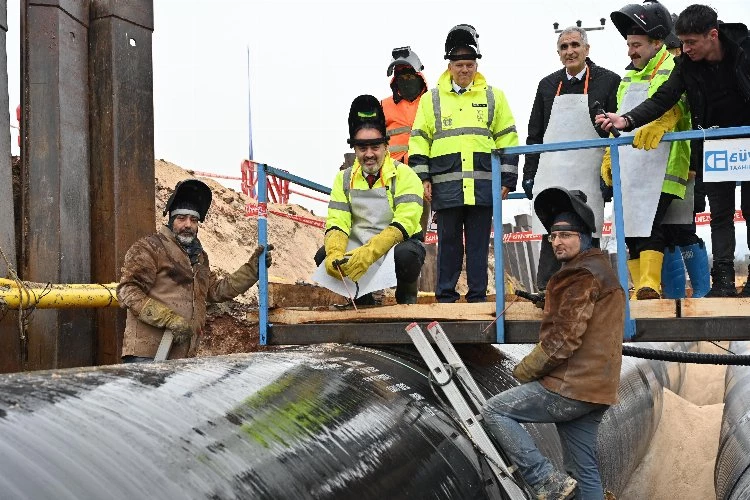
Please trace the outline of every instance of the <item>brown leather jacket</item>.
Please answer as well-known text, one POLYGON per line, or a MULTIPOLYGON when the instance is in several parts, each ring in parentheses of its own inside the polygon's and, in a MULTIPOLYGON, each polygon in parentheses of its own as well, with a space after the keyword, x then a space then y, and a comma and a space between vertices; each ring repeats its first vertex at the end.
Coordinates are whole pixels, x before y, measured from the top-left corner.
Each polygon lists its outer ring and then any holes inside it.
POLYGON ((233 288, 228 279, 217 280, 216 274, 210 271, 208 255, 204 252, 195 266, 191 266, 189 257, 168 227, 164 226, 155 234, 142 238, 132 245, 125 256, 121 280, 117 288, 117 295, 120 305, 128 309, 123 343, 122 356, 154 357, 164 331, 140 321, 138 317, 144 304, 149 297, 165 304, 176 313, 193 322, 196 332, 189 342, 172 346, 169 359, 176 359, 195 356, 200 339, 200 334, 206 318, 206 302, 221 302, 232 299, 240 293, 233 288))
POLYGON ((625 294, 606 255, 600 249, 589 249, 581 253, 562 267, 548 282, 543 316, 540 332, 540 343, 543 350, 551 359, 548 365, 551 369, 539 380, 546 388, 568 398, 595 403, 612 404, 617 402, 622 356, 622 344, 624 329, 625 294))

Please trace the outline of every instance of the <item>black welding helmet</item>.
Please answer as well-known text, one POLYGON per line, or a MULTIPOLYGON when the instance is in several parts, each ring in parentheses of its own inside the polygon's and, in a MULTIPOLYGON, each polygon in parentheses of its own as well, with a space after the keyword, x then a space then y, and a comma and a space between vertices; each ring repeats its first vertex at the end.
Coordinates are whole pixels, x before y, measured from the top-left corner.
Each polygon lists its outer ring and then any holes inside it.
POLYGON ((668 50, 671 49, 677 49, 681 48, 681 42, 675 33, 674 28, 674 24, 676 21, 678 16, 675 13, 671 14, 672 24, 672 29, 664 40, 664 42, 668 50))
POLYGON ((357 145, 362 146, 387 143, 385 118, 382 106, 379 100, 371 95, 360 95, 354 99, 351 105, 348 119, 349 133, 349 138, 346 142, 353 147, 357 145), (355 136, 361 128, 372 128, 377 130, 382 134, 382 139, 355 140, 355 136))
POLYGON ((200 222, 203 222, 211 204, 212 198, 212 193, 209 187, 201 181, 196 179, 188 179, 177 183, 173 192, 166 204, 163 215, 179 215, 171 212, 182 211, 187 214, 191 212, 197 212, 200 222))
POLYGON ((478 40, 479 36, 473 26, 466 24, 459 24, 451 29, 447 36, 445 44, 445 52, 444 59, 453 60, 479 59, 482 57, 478 46, 478 40), (462 55, 458 56, 453 53, 460 48, 467 48, 473 51, 473 55, 462 55))
POLYGON ((629 34, 644 34, 654 39, 663 40, 669 35, 672 30, 672 18, 668 10, 656 0, 647 0, 641 4, 630 4, 623 7, 619 10, 611 13, 610 18, 622 36, 626 39, 629 34))
POLYGON ((396 48, 392 49, 392 59, 387 69, 387 76, 391 76, 393 73, 395 68, 399 66, 407 66, 412 68, 416 72, 421 72, 424 68, 417 54, 408 46, 404 47, 396 48))
POLYGON ((596 232, 595 216, 592 210, 587 204, 587 198, 586 194, 578 190, 568 190, 562 187, 551 187, 544 190, 537 195, 534 201, 534 208, 536 215, 549 233, 557 215, 567 212, 573 212, 578 215, 585 225, 584 230, 579 232, 587 232, 592 233, 596 232))

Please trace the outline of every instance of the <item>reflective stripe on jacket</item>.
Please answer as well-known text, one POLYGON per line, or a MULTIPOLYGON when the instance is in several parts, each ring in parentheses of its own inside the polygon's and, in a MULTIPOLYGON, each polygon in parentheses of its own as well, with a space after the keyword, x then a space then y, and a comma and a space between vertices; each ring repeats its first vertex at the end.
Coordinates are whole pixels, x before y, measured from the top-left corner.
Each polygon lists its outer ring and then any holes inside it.
MULTIPOLYGON (((393 160, 387 153, 380 173, 380 177, 373 187, 386 187, 388 191, 388 199, 394 214, 390 224, 400 229, 406 239, 421 232, 420 218, 422 214, 423 198, 424 189, 421 181, 411 168, 404 164, 393 160)), ((330 198, 326 223, 326 232, 334 228, 338 229, 349 235, 352 228, 352 211, 350 194, 352 190, 371 190, 364 176, 359 161, 355 160, 354 165, 343 171, 339 171, 334 181, 330 198)))
MULTIPOLYGON (((387 134, 390 139, 388 148, 392 158, 397 161, 408 164, 408 144, 412 127, 420 99, 424 92, 414 101, 409 101, 399 97, 397 103, 393 95, 386 98, 381 101, 386 121, 386 130, 387 134)), ((395 96, 397 91, 396 86, 396 75, 395 72, 391 83, 391 87, 395 96)), ((421 72, 416 74, 425 82, 424 77, 421 72)))
MULTIPOLYGON (((409 143, 410 165, 423 181, 427 180, 432 183, 432 209, 437 210, 465 205, 492 206, 491 177, 491 150, 501 148, 519 145, 513 117, 503 92, 488 85, 481 73, 476 73, 472 87, 461 95, 453 91, 450 72, 446 70, 440 78, 437 87, 421 98, 413 126, 409 143)), ((514 155, 501 155, 502 185, 514 192, 517 178, 518 157, 514 155)))
MULTIPOLYGON (((660 86, 666 82, 675 66, 674 56, 667 52, 665 44, 661 49, 655 54, 644 68, 640 70, 634 69, 629 70, 622 79, 617 92, 618 106, 631 83, 644 83, 649 82, 648 97, 652 96, 660 86), (657 69, 657 64, 666 52, 665 57, 657 69)), ((677 195, 681 199, 685 197, 690 161, 690 141, 675 141, 670 144, 670 152, 661 192, 677 195)), ((672 131, 683 131, 692 129, 686 96, 684 94, 678 103, 683 116, 672 131)), ((623 112, 628 110, 618 110, 623 112)))

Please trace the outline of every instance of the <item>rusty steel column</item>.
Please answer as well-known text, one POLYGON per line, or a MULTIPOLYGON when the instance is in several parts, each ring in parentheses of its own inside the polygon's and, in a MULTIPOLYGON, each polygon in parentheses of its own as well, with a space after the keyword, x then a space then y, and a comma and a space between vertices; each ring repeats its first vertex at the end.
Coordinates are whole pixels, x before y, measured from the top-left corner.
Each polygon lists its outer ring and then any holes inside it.
MULTIPOLYGON (((15 216, 13 188, 13 175, 11 162, 10 125, 9 114, 0 112, 0 172, 0 237, 0 244, 4 257, 0 257, 0 277, 8 278, 8 264, 16 271, 17 263, 16 259, 15 216)), ((9 372, 21 370, 17 311, 6 310, 0 313, 0 372, 9 372)), ((8 27, 7 18, 7 0, 0 0, 0 110, 7 110, 9 106, 7 55, 6 43, 8 27)))
MULTIPOLYGON (((94 0, 91 4, 89 39, 89 70, 91 123, 92 247, 92 265, 93 281, 100 283, 118 281, 125 254, 132 243, 141 237, 154 232, 155 204, 153 77, 152 56, 153 0, 133 0, 126 2, 115 0, 94 0)), ((96 360, 98 364, 119 363, 125 319, 124 310, 100 309, 97 313, 97 339, 96 360)))
MULTIPOLYGON (((23 279, 36 282, 69 283, 87 283, 91 281, 90 242, 88 41, 89 3, 81 0, 26 0, 23 5, 24 28, 22 122, 23 135, 22 176, 24 195, 22 210, 24 221, 20 264, 23 279)), ((26 369, 58 368, 91 365, 94 359, 94 339, 93 312, 89 310, 35 310, 30 317, 26 369)))

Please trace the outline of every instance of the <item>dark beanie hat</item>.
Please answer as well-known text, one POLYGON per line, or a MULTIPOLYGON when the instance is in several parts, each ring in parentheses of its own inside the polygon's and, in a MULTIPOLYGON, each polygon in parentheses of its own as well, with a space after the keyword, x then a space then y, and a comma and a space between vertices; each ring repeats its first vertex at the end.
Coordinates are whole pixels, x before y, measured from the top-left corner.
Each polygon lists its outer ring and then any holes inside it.
POLYGON ((582 218, 576 213, 571 211, 569 212, 561 212, 554 217, 550 232, 562 230, 574 231, 581 233, 590 234, 591 232, 582 218), (557 229, 555 228, 558 224, 568 226, 564 229, 557 229))

